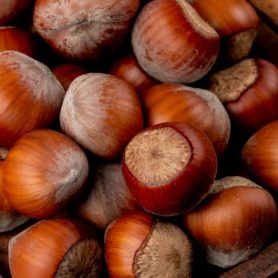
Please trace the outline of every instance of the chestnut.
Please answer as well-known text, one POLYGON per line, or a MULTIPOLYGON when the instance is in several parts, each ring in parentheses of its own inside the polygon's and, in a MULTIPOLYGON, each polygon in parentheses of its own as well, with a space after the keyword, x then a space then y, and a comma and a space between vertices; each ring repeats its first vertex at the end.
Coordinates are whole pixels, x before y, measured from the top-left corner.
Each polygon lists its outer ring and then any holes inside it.
POLYGON ((74 202, 81 196, 87 180, 89 169, 87 157, 78 144, 70 138, 60 132, 48 129, 38 129, 28 133, 15 142, 9 150, 3 164, 2 189, 10 205, 17 211, 31 218, 44 218, 52 216, 61 212, 74 202))
POLYGON ((278 120, 276 120, 264 126, 252 135, 245 143, 242 148, 240 152, 240 161, 243 167, 252 179, 276 195, 278 194, 278 183, 277 185, 278 172, 277 168, 278 160, 277 144, 278 136, 278 120))
POLYGON ((199 0, 187 0, 203 19, 215 29, 219 35, 221 40, 220 57, 225 59, 227 62, 232 63, 238 62, 248 56, 252 47, 257 34, 260 20, 255 9, 248 1, 242 0, 228 0, 224 1, 212 0, 205 1, 199 0))
POLYGON ((227 147, 230 137, 231 127, 230 118, 225 108, 221 102, 211 91, 181 84, 172 84, 165 83, 154 86, 142 94, 142 105, 147 123, 148 126, 150 126, 164 122, 185 122, 194 125, 206 133, 212 143, 219 159, 223 155, 227 147))
POLYGON ((190 4, 183 0, 154 0, 146 4, 140 11, 135 21, 131 35, 131 42, 133 51, 139 64, 142 69, 155 79, 163 83, 191 83, 200 79, 207 74, 214 64, 218 56, 220 40, 219 36, 215 30, 208 24, 204 21, 190 4))
POLYGON ((208 83, 205 88, 212 92, 220 99, 234 124, 240 129, 252 134, 265 125, 273 121, 278 119, 278 112, 277 108, 278 104, 278 69, 276 65, 264 59, 258 58, 247 58, 232 66, 217 72, 208 75, 208 83))
POLYGON ((33 58, 36 58, 36 45, 34 36, 33 36, 29 30, 24 29, 17 26, 0 26, 0 51, 11 50, 18 51, 27 55, 33 58))
POLYGON ((17 211, 10 205, 5 196, 2 189, 2 182, 3 166, 4 160, 7 156, 8 150, 0 147, 0 233, 2 233, 10 231, 16 228, 25 223, 29 220, 29 217, 23 215, 17 211))
POLYGON ((182 122, 169 122, 155 125, 144 129, 133 137, 126 147, 124 153, 122 160, 122 169, 125 180, 131 192, 138 203, 142 208, 151 213, 162 216, 171 216, 183 214, 198 205, 209 191, 215 179, 217 170, 217 159, 215 151, 208 137, 198 128, 190 124, 182 122))
POLYGON ((104 232, 110 223, 122 215, 132 210, 139 210, 140 208, 127 186, 122 173, 121 162, 106 162, 100 162, 95 166, 95 170, 90 172, 91 174, 87 183, 87 191, 74 208, 73 212, 75 216, 85 221, 102 233, 104 232))
POLYGON ((227 176, 214 182, 210 192, 200 205, 188 212, 183 217, 183 221, 187 230, 202 248, 207 262, 222 268, 227 268, 238 264, 247 260, 260 250, 271 238, 277 226, 277 209, 275 201, 270 192, 248 179, 237 176, 227 176))
POLYGON ((0 147, 10 148, 14 142, 30 131, 36 129, 49 127, 58 117, 65 93, 64 89, 49 68, 44 64, 24 54, 17 51, 7 51, 0 52, 0 98, 1 102, 0 111, 0 147))
POLYGON ((57 66, 52 69, 52 72, 56 77, 59 81, 63 87, 66 92, 69 87, 69 86, 74 79, 79 76, 90 72, 89 68, 88 68, 84 65, 74 63, 66 62, 68 63, 64 63, 57 66))
POLYGON ((79 0, 65 1, 39 0, 35 2, 33 17, 34 26, 40 35, 57 53, 68 60, 77 62, 86 62, 92 60, 99 60, 105 58, 119 47, 126 37, 131 28, 135 16, 139 7, 139 0, 116 0, 108 1, 104 0, 96 1, 79 0))
POLYGON ((27 228, 12 238, 9 242, 8 251, 10 270, 13 278, 32 277, 40 278, 51 277, 55 278, 62 277, 101 277, 104 260, 103 251, 100 240, 94 230, 87 224, 79 220, 72 218, 50 218, 41 220, 27 228))
POLYGON ((105 231, 104 242, 104 250, 107 268, 109 277, 173 277, 183 277, 187 278, 192 277, 192 267, 194 259, 194 250, 192 241, 186 233, 177 226, 167 221, 164 221, 144 211, 132 211, 118 218, 111 223, 105 231))
POLYGON ((126 145, 135 134, 143 128, 143 115, 140 101, 138 96, 133 87, 125 81, 115 76, 104 73, 88 73, 80 76, 73 80, 65 96, 60 112, 60 124, 62 129, 65 134, 72 138, 91 153, 103 159, 110 160, 116 160, 120 158, 126 145))

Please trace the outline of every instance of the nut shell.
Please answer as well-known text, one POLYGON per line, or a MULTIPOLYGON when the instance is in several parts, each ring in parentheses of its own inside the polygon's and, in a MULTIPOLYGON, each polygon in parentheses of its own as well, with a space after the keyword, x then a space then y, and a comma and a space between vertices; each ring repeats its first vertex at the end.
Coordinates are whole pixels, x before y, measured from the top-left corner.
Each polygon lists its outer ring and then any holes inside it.
POLYGON ((278 153, 277 149, 278 131, 278 119, 266 125, 253 134, 245 143, 242 148, 240 154, 240 160, 243 167, 245 169, 252 179, 262 186, 266 188, 276 195, 278 192, 277 180, 278 176, 277 166, 278 164, 278 153))
POLYGON ((168 83, 191 83, 200 79, 212 68, 218 55, 220 39, 216 31, 209 26, 186 1, 180 0, 155 0, 146 4, 142 9, 136 19, 133 27, 131 41, 134 53, 139 64, 149 75, 161 82, 168 83))
POLYGON ((75 207, 74 211, 75 215, 88 223, 99 231, 104 232, 110 223, 122 215, 132 210, 139 210, 140 208, 127 186, 122 173, 121 163, 117 161, 118 162, 104 162, 97 164, 94 172, 90 171, 91 175, 87 183, 87 188, 86 192, 75 207))
POLYGON ((231 127, 230 118, 224 106, 221 102, 211 91, 197 88, 181 84, 169 84, 165 83, 154 86, 142 94, 142 104, 148 126, 150 126, 165 122, 185 122, 194 125, 203 131, 208 136, 212 143, 219 159, 222 156, 226 149, 230 137, 231 127))
POLYGON ((143 128, 143 114, 139 98, 132 86, 125 81, 119 78, 109 74, 99 73, 89 73, 77 77, 71 84, 67 92, 60 111, 60 124, 63 132, 73 139, 90 152, 99 157, 109 160, 115 160, 120 158, 126 145, 135 134, 143 128))
POLYGON ((73 63, 64 63, 52 69, 53 74, 54 74, 59 81, 63 87, 66 92, 72 81, 77 77, 83 74, 89 73, 90 71, 88 68, 83 65, 81 65, 73 63))
POLYGON ((31 131, 17 141, 10 149, 3 165, 2 188, 5 196, 12 207, 21 213, 32 218, 44 218, 52 216, 61 212, 78 199, 83 191, 88 175, 89 169, 86 155, 77 143, 64 134, 53 130, 43 129, 31 131))
POLYGON ((258 58, 247 58, 231 67, 209 75, 209 85, 207 85, 207 89, 216 94, 223 104, 234 124, 240 129, 252 134, 268 123, 278 119, 278 112, 277 108, 278 102, 278 70, 276 66, 267 60, 258 58))
POLYGON ((208 137, 200 130, 194 126, 184 123, 172 123, 159 124, 145 129, 134 136, 127 146, 124 153, 122 161, 122 169, 124 177, 129 188, 138 203, 147 211, 154 214, 166 216, 171 216, 184 213, 197 205, 206 195, 215 179, 217 168, 217 159, 215 151, 208 137))
POLYGON ((35 4, 33 19, 34 25, 37 31, 43 38, 55 51, 68 60, 73 61, 86 62, 92 60, 97 60, 105 58, 119 46, 124 40, 131 27, 132 21, 136 14, 139 7, 139 0, 116 0, 108 1, 104 0, 96 1, 79 0, 65 1, 39 0, 35 4))
MULTIPOLYGON (((226 183, 233 182, 233 186, 225 188, 213 194, 210 194, 200 205, 183 216, 183 220, 186 228, 202 248, 207 262, 214 265, 224 268, 230 267, 248 259, 260 250, 268 241, 274 233, 277 223, 277 209, 275 201, 271 194, 266 190, 256 185, 252 186, 252 181, 246 187, 244 178, 238 178, 234 181, 230 178, 229 182, 226 177, 221 180, 226 183)), ((222 182, 220 180, 215 182, 222 182)))
POLYGON ((26 216, 21 214, 12 207, 7 200, 3 192, 2 187, 2 183, 3 163, 8 151, 7 149, 0 148, 0 233, 4 233, 5 232, 10 231, 25 223, 30 219, 26 216))
POLYGON ((24 54, 17 51, 4 51, 0 53, 0 99, 1 103, 0 112, 0 147, 10 148, 14 142, 30 131, 36 129, 49 127, 58 118, 60 110, 65 94, 64 89, 54 75, 47 66, 24 54))
POLYGON ((83 222, 72 218, 50 218, 41 220, 21 232, 12 238, 9 243, 9 262, 12 277, 23 277, 21 276, 42 278, 47 277, 77 277, 80 275, 86 277, 101 277, 103 258, 103 252, 99 240, 94 231, 90 226, 83 222), (88 245, 92 249, 88 251, 88 245))
POLYGON ((110 64, 108 69, 109 73, 116 76, 121 78, 131 84, 138 94, 140 96, 146 90, 159 83, 155 81, 145 72, 143 70, 138 63, 133 53, 126 53, 117 59, 111 64, 110 64))
POLYGON ((174 277, 181 277, 188 278, 192 277, 193 253, 193 245, 191 239, 178 227, 171 223, 157 219, 153 216, 144 211, 134 211, 126 214, 113 221, 108 227, 104 236, 104 247, 107 269, 110 277, 163 277, 167 278, 174 277))
POLYGON ((18 51, 27 55, 33 58, 36 58, 36 48, 35 37, 32 35, 30 31, 16 26, 0 26, 0 51, 4 51, 9 50, 18 51))
POLYGON ((223 38, 248 29, 257 28, 259 24, 259 19, 257 14, 255 10, 251 4, 247 1, 241 0, 226 0, 225 2, 216 0, 209 0, 205 1, 199 0, 187 0, 196 10, 217 32, 221 36, 219 37, 223 38))

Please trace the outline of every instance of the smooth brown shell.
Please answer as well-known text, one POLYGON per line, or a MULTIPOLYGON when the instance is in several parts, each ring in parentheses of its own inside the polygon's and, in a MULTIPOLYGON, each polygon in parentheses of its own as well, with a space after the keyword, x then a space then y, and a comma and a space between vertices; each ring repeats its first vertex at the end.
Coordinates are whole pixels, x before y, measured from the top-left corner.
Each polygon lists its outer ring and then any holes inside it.
POLYGON ((217 159, 215 151, 208 137, 200 130, 194 126, 184 123, 177 123, 171 122, 156 125, 145 129, 140 132, 130 141, 125 150, 122 161, 122 168, 124 177, 131 192, 137 201, 146 211, 159 215, 168 216, 182 214, 196 206, 207 194, 216 176, 217 166, 217 159), (165 142, 165 137, 167 141, 168 130, 172 136, 174 134, 181 136, 178 140, 173 140, 173 143, 165 142), (153 145, 146 145, 141 140, 141 135, 145 135, 146 139, 153 136, 153 145), (160 137, 156 137, 153 131, 162 130, 160 137), (183 160, 175 163, 173 161, 177 156, 183 160), (167 149, 162 149, 161 145, 169 148, 167 149), (179 154, 180 149, 185 154, 179 154), (153 170, 152 166, 160 168, 153 170), (145 159, 141 162, 140 156, 145 159), (182 144, 186 144, 184 149, 182 144), (173 152, 177 149, 177 153, 173 152))
POLYGON ((131 41, 133 50, 137 60, 142 69, 155 79, 161 82, 184 83, 191 83, 203 77, 212 67, 218 55, 220 39, 218 35, 196 12, 186 1, 162 0, 155 0, 146 4, 142 9, 136 19, 133 27, 131 41))

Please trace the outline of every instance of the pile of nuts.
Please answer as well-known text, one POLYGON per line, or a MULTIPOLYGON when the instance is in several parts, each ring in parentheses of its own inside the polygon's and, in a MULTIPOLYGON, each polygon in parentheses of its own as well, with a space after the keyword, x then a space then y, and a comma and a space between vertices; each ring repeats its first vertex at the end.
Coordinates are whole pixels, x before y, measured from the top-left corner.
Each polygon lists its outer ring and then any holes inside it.
POLYGON ((16 278, 29 277, 44 278, 57 277, 196 277, 196 269, 205 264, 221 269, 229 269, 254 256, 276 236, 278 213, 276 202, 278 194, 278 151, 276 145, 278 138, 278 67, 273 61, 253 51, 263 21, 275 29, 275 5, 270 13, 262 1, 230 0, 223 1, 213 0, 29 0, 0 0, 0 255, 0 276, 16 278))

